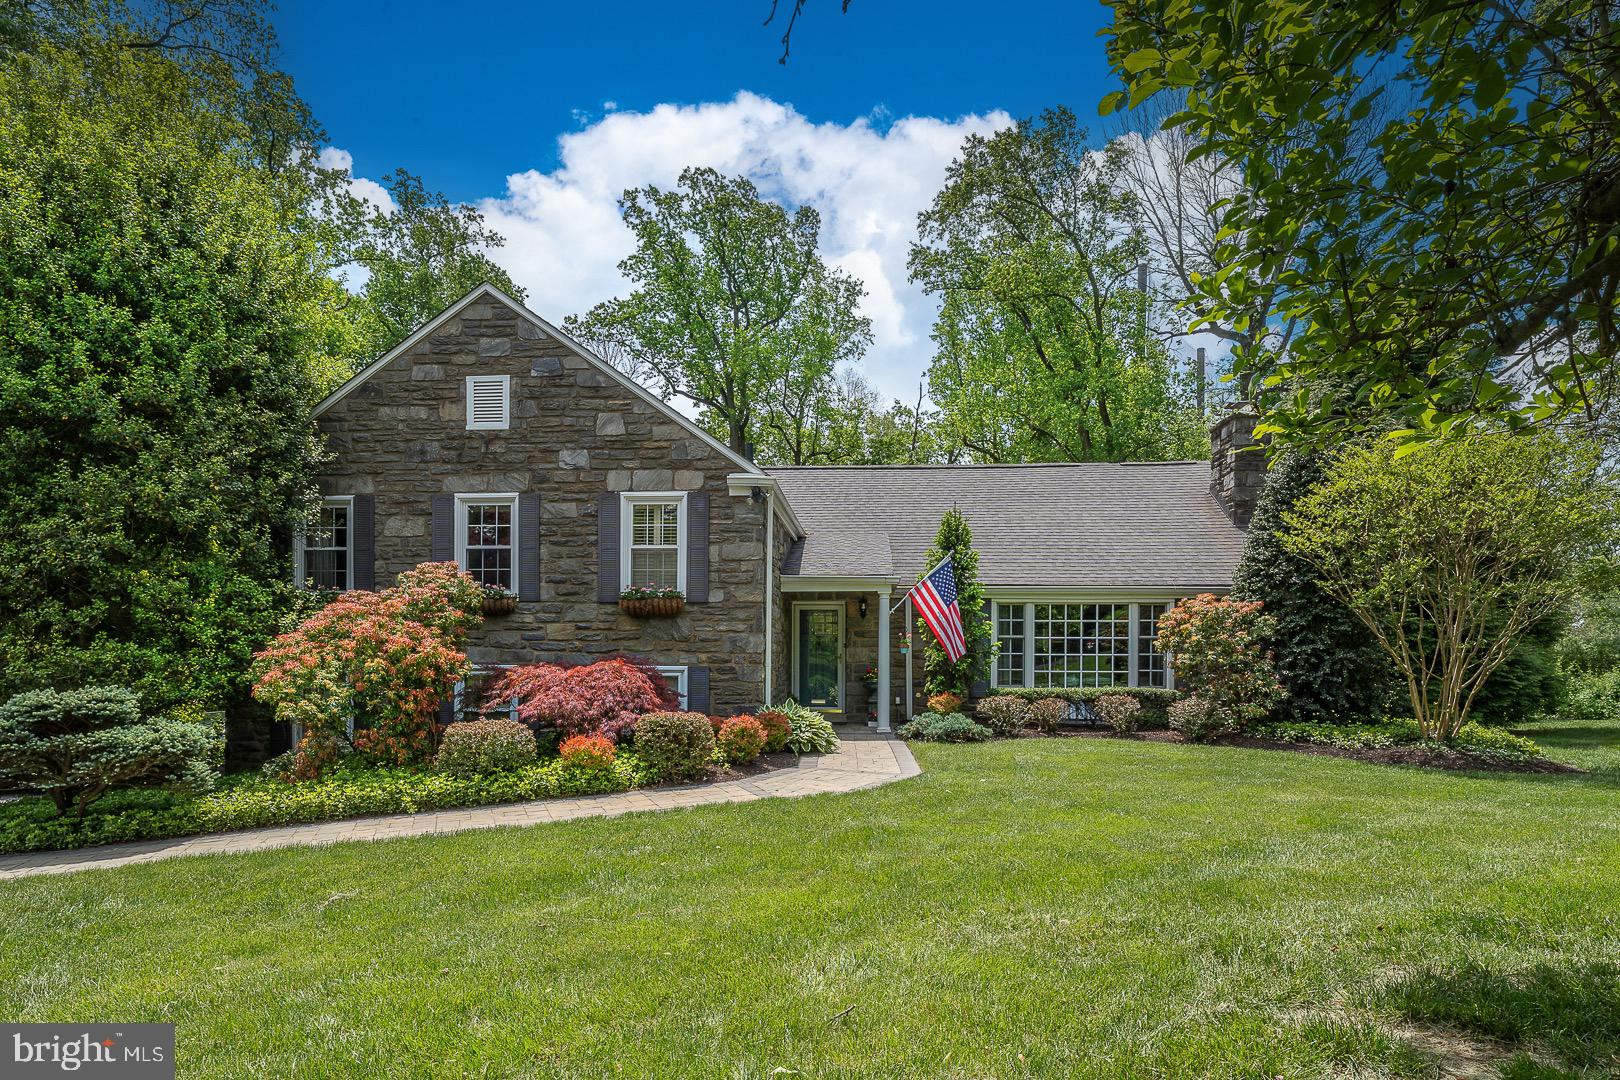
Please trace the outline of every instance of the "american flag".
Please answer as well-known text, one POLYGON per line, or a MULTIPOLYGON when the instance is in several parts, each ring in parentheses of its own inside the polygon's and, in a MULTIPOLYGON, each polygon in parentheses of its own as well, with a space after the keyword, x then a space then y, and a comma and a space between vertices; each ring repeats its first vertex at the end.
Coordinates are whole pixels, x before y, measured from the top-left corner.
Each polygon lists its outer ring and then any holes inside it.
POLYGON ((964 625, 958 601, 957 586, 951 557, 947 556, 913 587, 909 595, 924 620, 933 633, 950 662, 954 663, 964 655, 966 650, 964 625))

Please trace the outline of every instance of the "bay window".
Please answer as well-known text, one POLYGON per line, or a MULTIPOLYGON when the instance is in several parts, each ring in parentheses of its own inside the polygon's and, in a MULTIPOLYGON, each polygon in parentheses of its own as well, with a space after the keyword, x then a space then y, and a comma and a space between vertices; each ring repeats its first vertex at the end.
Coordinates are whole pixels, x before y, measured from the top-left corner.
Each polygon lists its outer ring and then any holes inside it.
POLYGON ((1158 617, 1170 606, 1168 602, 1026 603, 997 601, 995 607, 995 629, 998 651, 992 680, 998 687, 1167 687, 1170 683, 1170 669, 1154 640, 1158 617))

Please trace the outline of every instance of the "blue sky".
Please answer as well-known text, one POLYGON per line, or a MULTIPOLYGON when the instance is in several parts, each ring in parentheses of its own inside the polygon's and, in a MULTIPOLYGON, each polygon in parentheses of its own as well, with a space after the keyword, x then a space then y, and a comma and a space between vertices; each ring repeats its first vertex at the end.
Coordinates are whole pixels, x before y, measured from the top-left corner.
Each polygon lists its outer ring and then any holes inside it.
POLYGON ((1087 119, 1112 82, 1096 32, 1106 21, 1106 9, 1088 4, 854 3, 840 15, 837 0, 811 0, 796 30, 789 65, 779 65, 781 22, 762 27, 770 0, 678 5, 644 3, 524 5, 482 16, 472 4, 283 2, 274 19, 284 47, 282 61, 330 134, 332 162, 351 163, 360 190, 382 197, 367 181, 402 165, 454 198, 476 204, 509 241, 495 256, 530 293, 530 306, 554 320, 624 291, 613 265, 630 250, 612 201, 625 186, 671 182, 684 164, 702 164, 752 176, 771 197, 818 206, 824 215, 823 253, 868 283, 867 307, 878 339, 862 371, 887 396, 910 397, 927 362, 933 305, 905 281, 904 256, 916 213, 928 202, 962 138, 1063 103, 1087 119))

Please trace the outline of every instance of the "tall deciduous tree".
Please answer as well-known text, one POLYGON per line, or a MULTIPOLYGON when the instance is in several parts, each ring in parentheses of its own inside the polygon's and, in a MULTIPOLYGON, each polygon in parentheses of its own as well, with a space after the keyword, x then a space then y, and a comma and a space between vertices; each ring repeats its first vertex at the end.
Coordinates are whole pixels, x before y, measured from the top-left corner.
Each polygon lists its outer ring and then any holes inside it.
POLYGON ((1599 451, 1588 443, 1492 433, 1421 445, 1405 454, 1390 441, 1342 452, 1321 484, 1284 513, 1284 550, 1313 566, 1322 589, 1349 609, 1390 657, 1406 682, 1410 706, 1426 737, 1448 739, 1467 721, 1487 680, 1513 655, 1527 632, 1566 606, 1579 588, 1612 565, 1620 516, 1620 491, 1603 475, 1599 451))
MULTIPOLYGON (((830 389, 839 364, 860 358, 871 339, 870 321, 856 313, 863 290, 859 281, 826 265, 817 251, 820 217, 810 206, 790 211, 765 199, 747 178, 728 178, 709 168, 684 170, 674 191, 651 187, 626 191, 620 203, 623 218, 635 235, 637 249, 618 266, 636 288, 628 297, 611 300, 567 321, 567 328, 593 344, 602 344, 631 374, 650 379, 664 396, 685 396, 701 407, 703 423, 740 453, 759 436, 764 418, 788 402, 809 401, 830 389)), ((779 426, 793 426, 789 416, 779 426)))
POLYGON ((1092 150, 1070 111, 1057 109, 993 135, 970 137, 947 172, 946 185, 922 216, 910 263, 913 279, 943 300, 934 333, 938 355, 929 370, 929 393, 939 407, 941 431, 981 460, 1151 461, 1207 454, 1207 436, 1184 387, 1178 390, 1165 347, 1147 329, 1146 297, 1137 280, 1147 251, 1135 200, 1121 188, 1122 154, 1092 150))
POLYGON ((1192 133, 1201 151, 1241 168, 1243 185, 1225 212, 1211 271, 1195 282, 1214 317, 1239 321, 1263 291, 1278 288, 1277 310, 1301 326, 1285 357, 1250 346, 1237 359, 1255 383, 1282 381, 1289 390, 1268 402, 1268 427, 1290 438, 1322 440, 1349 430, 1375 430, 1393 414, 1406 437, 1436 437, 1479 422, 1514 425, 1601 417, 1613 411, 1620 375, 1620 95, 1613 5, 1607 0, 1524 0, 1397 4, 1358 0, 1328 5, 1302 0, 1238 6, 1219 0, 1110 0, 1115 12, 1108 55, 1128 88, 1104 100, 1104 111, 1166 93, 1185 100, 1171 124, 1192 133), (1367 139, 1364 128, 1392 94, 1404 99, 1367 139))
POLYGON ((43 44, 0 63, 0 417, 0 560, 0 691, 112 681, 132 685, 155 709, 178 700, 220 701, 239 686, 249 655, 270 631, 285 570, 285 543, 305 511, 318 450, 306 413, 329 334, 331 282, 319 273, 309 240, 288 226, 286 179, 256 165, 243 121, 210 108, 191 75, 160 55, 108 45, 70 51, 43 44))
POLYGON ((984 589, 978 578, 978 561, 969 525, 960 510, 954 507, 943 515, 935 540, 925 556, 924 572, 931 570, 948 555, 952 560, 967 649, 963 657, 951 662, 923 620, 918 620, 918 632, 927 643, 923 656, 926 684, 930 693, 950 692, 965 697, 976 683, 986 678, 993 659, 994 639, 984 589))

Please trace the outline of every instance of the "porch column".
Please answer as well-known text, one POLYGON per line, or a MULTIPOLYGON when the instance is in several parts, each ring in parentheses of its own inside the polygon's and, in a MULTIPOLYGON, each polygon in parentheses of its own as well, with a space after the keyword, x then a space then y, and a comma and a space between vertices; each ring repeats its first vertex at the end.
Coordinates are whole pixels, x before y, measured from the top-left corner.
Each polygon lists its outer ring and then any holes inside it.
POLYGON ((891 730, 890 718, 891 696, 891 652, 889 598, 888 591, 879 591, 875 597, 878 613, 878 631, 879 647, 878 651, 877 710, 877 731, 886 733, 891 730))

